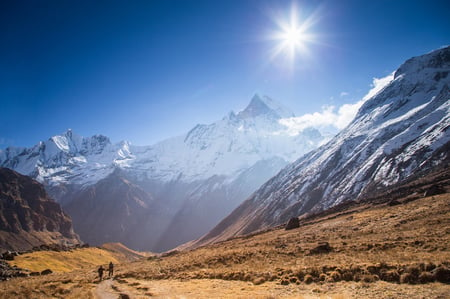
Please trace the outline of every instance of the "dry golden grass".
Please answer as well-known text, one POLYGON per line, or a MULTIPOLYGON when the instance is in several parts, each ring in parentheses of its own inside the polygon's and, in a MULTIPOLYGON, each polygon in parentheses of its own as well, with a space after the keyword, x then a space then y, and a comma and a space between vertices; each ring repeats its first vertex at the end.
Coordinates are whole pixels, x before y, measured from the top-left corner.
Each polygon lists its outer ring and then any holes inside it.
POLYGON ((38 251, 17 256, 14 261, 9 262, 11 265, 26 269, 32 272, 40 272, 46 269, 50 269, 54 272, 68 272, 83 269, 90 269, 96 266, 109 263, 111 261, 114 263, 119 263, 121 256, 107 250, 94 247, 89 248, 82 248, 69 251, 63 251, 59 252, 53 251, 38 251))
MULTIPOLYGON (((430 273, 439 266, 443 268, 450 266, 450 193, 421 199, 391 207, 385 204, 376 206, 368 205, 310 220, 294 230, 277 229, 263 233, 234 239, 188 251, 176 252, 163 256, 117 265, 115 278, 109 287, 115 295, 126 294, 134 298, 267 298, 447 298, 450 293, 450 285, 439 282, 425 283, 437 278, 430 273), (329 253, 311 254, 311 250, 322 242, 328 242, 332 249, 329 253)), ((39 277, 15 279, 1 283, 0 298, 93 298, 97 286, 95 268, 88 270, 39 277)))
MULTIPOLYGON (((401 274, 418 272, 414 282, 420 283, 418 276, 423 272, 427 273, 440 265, 449 266, 450 256, 450 215, 449 194, 421 199, 393 207, 387 205, 371 206, 360 206, 351 211, 346 211, 311 220, 297 229, 287 231, 279 229, 251 236, 238 238, 189 251, 180 252, 158 259, 124 265, 118 277, 127 280, 132 278, 143 281, 177 279, 182 281, 207 280, 217 280, 235 282, 244 282, 255 286, 266 285, 283 285, 283 287, 310 288, 309 280, 315 284, 335 285, 341 282, 350 286, 356 283, 369 285, 369 290, 374 285, 386 284, 383 280, 399 283, 401 274), (322 242, 328 242, 334 250, 325 254, 310 254, 310 250, 322 242)), ((437 282, 432 288, 430 284, 408 286, 420 293, 434 297, 427 292, 447 293, 450 286, 437 282)), ((404 289, 405 285, 389 284, 394 289, 404 289)), ((345 287, 339 294, 348 295, 345 287)))
POLYGON ((24 278, 17 278, 9 281, 1 282, 0 298, 21 298, 25 299, 34 298, 74 298, 94 298, 93 291, 97 285, 94 283, 96 275, 94 271, 87 271, 85 270, 80 272, 61 273, 59 274, 55 273, 50 275, 24 278))

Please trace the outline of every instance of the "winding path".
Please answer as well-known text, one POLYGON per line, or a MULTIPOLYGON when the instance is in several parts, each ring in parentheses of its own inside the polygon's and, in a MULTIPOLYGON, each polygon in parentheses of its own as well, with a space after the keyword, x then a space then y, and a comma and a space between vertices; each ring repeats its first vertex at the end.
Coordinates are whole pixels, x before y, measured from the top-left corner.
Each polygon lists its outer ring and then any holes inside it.
POLYGON ((119 298, 119 294, 112 288, 113 283, 113 279, 107 279, 99 283, 95 289, 94 296, 98 299, 115 299, 119 298))

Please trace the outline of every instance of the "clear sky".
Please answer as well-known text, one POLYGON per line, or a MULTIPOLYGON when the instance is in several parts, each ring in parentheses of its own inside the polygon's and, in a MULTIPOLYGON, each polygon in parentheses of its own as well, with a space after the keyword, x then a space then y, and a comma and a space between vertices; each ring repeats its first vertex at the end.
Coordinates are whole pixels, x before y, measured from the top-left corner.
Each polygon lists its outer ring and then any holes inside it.
POLYGON ((159 0, 137 1, 71 1, 20 0, 0 2, 0 149, 9 146, 29 146, 70 129, 83 136, 102 134, 110 137, 113 142, 126 140, 138 145, 149 145, 166 138, 184 133, 198 123, 210 123, 221 118, 231 110, 240 111, 246 106, 255 92, 267 95, 292 109, 297 116, 323 110, 325 106, 338 106, 359 101, 370 90, 373 79, 383 77, 395 70, 404 60, 450 44, 450 1, 379 0, 279 1, 234 0, 184 1, 159 0), (280 45, 287 42, 286 27, 294 23, 304 36, 295 42, 295 56, 291 57, 289 46, 280 50, 280 45))

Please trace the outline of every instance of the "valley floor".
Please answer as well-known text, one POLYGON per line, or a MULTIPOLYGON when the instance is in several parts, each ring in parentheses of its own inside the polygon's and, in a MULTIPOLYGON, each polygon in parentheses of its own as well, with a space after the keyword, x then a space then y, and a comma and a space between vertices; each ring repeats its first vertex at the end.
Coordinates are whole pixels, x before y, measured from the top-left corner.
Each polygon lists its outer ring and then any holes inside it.
POLYGON ((260 285, 256 285, 250 282, 238 281, 227 281, 215 279, 197 279, 186 281, 176 280, 143 281, 141 280, 129 279, 113 283, 110 291, 100 293, 96 292, 96 298, 104 299, 125 297, 136 298, 196 298, 200 299, 221 298, 253 298, 257 299, 284 298, 328 298, 332 299, 347 298, 403 298, 407 299, 416 298, 448 298, 450 291, 450 286, 437 283, 432 283, 425 285, 401 285, 380 281, 373 283, 341 282, 335 283, 323 283, 306 285, 302 284, 298 285, 292 284, 285 286, 275 282, 268 282, 260 285), (109 297, 114 293, 116 297, 109 297))
POLYGON ((395 204, 363 205, 303 222, 299 228, 287 231, 281 228, 202 247, 194 250, 176 251, 157 257, 117 265, 114 279, 98 282, 95 269, 16 279, 0 283, 0 298, 249 298, 450 298, 450 193, 407 201, 400 201, 395 204))

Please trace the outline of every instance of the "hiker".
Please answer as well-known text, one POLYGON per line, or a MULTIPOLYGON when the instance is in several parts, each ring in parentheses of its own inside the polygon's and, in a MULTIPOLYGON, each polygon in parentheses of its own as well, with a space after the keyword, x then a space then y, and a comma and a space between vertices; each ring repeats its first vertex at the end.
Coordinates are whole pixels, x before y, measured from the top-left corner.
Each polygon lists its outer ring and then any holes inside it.
POLYGON ((109 277, 113 276, 113 270, 114 266, 112 262, 109 263, 109 269, 108 267, 109 273, 109 277))
POLYGON ((99 281, 101 281, 103 276, 104 269, 101 265, 98 269, 99 281))

